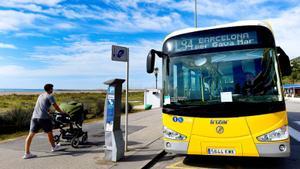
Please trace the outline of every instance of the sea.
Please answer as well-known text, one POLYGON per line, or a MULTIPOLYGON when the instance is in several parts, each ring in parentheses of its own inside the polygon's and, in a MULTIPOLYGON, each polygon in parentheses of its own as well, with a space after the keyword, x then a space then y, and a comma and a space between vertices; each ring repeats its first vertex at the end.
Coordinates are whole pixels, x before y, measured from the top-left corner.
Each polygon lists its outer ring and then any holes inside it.
MULTIPOLYGON (((44 89, 20 89, 4 88, 0 88, 0 94, 3 93, 39 93, 44 92, 44 89)), ((106 90, 100 89, 54 89, 55 92, 102 92, 106 90)))
POLYGON ((37 92, 42 92, 45 90, 41 89, 12 89, 0 88, 0 93, 11 93, 9 92, 16 93, 22 93, 37 92))

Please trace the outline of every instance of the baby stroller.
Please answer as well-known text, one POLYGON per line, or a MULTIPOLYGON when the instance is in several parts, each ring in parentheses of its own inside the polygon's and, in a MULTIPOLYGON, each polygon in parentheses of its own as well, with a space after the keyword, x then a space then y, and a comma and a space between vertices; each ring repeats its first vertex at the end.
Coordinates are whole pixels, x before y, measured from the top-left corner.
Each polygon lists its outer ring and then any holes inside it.
POLYGON ((66 140, 70 142, 72 147, 74 148, 78 148, 79 144, 85 144, 87 141, 88 137, 88 133, 83 131, 82 128, 82 124, 84 120, 85 114, 86 112, 83 107, 83 105, 84 104, 73 101, 72 102, 64 103, 61 104, 60 107, 63 111, 67 113, 68 114, 62 114, 57 112, 53 113, 52 119, 53 119, 54 126, 55 128, 59 128, 60 132, 60 134, 54 136, 54 142, 59 143, 61 139, 62 139, 66 140))

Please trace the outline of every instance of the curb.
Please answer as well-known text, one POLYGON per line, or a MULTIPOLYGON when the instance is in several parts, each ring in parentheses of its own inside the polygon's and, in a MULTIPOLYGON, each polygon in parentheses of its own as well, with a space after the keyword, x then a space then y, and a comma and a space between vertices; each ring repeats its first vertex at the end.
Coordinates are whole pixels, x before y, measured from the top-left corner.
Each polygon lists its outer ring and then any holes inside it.
POLYGON ((166 152, 163 150, 162 150, 154 157, 153 158, 153 159, 146 163, 142 168, 142 169, 146 169, 151 168, 154 164, 155 166, 156 162, 158 162, 160 158, 162 158, 165 154, 166 156, 166 152))

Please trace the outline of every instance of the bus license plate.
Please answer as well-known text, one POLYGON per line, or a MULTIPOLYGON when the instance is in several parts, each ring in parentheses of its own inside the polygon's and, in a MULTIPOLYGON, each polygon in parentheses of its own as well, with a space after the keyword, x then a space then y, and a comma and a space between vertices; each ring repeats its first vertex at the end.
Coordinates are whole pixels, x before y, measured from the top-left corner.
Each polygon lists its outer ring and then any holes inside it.
POLYGON ((208 154, 211 155, 235 155, 236 153, 235 149, 222 149, 216 148, 218 149, 214 148, 208 148, 208 154))

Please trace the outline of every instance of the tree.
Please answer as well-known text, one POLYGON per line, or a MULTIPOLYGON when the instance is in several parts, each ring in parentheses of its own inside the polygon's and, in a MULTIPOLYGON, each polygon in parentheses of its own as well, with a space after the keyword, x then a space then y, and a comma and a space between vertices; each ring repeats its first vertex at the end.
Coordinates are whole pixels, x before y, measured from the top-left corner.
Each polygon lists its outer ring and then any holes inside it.
POLYGON ((292 60, 291 63, 292 68, 292 72, 291 77, 293 85, 295 82, 299 82, 300 80, 300 62, 299 64, 298 60, 292 60))
POLYGON ((298 83, 300 82, 300 56, 298 57, 297 57, 291 60, 292 72, 290 76, 284 77, 283 78, 283 82, 284 84, 291 83, 293 84, 298 83))

